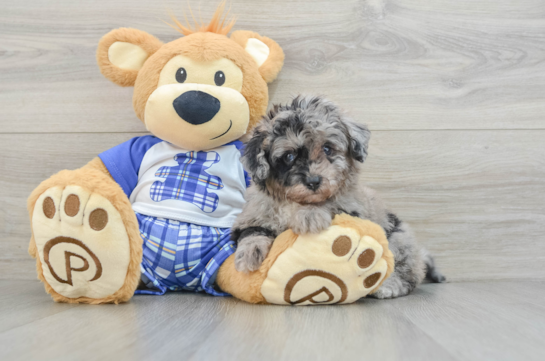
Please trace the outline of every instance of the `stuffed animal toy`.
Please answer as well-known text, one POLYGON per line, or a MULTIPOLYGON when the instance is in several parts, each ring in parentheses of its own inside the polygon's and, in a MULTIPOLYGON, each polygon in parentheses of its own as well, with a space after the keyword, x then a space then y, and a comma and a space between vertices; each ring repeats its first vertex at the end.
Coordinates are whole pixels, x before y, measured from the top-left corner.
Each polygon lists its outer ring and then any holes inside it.
POLYGON ((175 22, 184 36, 165 44, 146 32, 127 28, 114 29, 100 40, 97 52, 98 64, 103 75, 118 86, 134 86, 133 106, 136 114, 152 135, 137 137, 102 153, 80 169, 62 171, 41 183, 28 198, 28 206, 32 230, 29 252, 36 260, 38 277, 56 302, 101 304, 127 302, 135 293, 156 294, 179 290, 203 291, 212 295, 231 295, 252 303, 298 304, 350 303, 374 291, 393 270, 393 260, 383 229, 370 222, 344 215, 337 216, 329 229, 319 235, 297 235, 288 230, 279 236, 260 269, 250 274, 236 272, 233 260, 235 247, 230 238, 230 228, 243 207, 245 190, 250 181, 240 162, 243 144, 239 139, 254 127, 266 110, 268 102, 268 83, 274 80, 283 66, 284 53, 276 42, 251 31, 235 31, 228 37, 233 21, 226 23, 221 4, 210 23, 195 28, 175 22))

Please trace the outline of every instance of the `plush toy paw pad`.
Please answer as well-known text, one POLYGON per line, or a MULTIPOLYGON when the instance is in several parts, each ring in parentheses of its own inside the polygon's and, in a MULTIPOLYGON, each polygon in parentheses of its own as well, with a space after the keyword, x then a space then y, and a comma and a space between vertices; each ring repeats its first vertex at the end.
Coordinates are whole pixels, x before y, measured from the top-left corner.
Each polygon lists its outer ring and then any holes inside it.
POLYGON ((44 277, 49 285, 58 293, 69 298, 85 297, 100 298, 113 294, 123 286, 130 261, 130 248, 128 236, 120 214, 108 200, 100 195, 89 192, 79 186, 68 186, 64 188, 56 187, 50 188, 39 197, 34 210, 32 221, 33 233, 41 263, 44 277))
MULTIPOLYGON (((99 208, 92 211, 89 216, 89 225, 94 231, 99 231, 105 228, 108 222, 108 213, 103 209, 99 208)), ((76 217, 80 212, 80 200, 78 195, 74 194, 71 194, 66 197, 64 204, 64 214, 69 217, 76 217)), ((54 200, 48 195, 43 201, 42 205, 44 216, 49 219, 53 219, 53 218, 57 212, 54 200)), ((81 220, 77 219, 76 224, 81 220)))
POLYGON ((354 229, 331 225, 329 229, 317 235, 303 235, 298 237, 294 244, 280 255, 269 271, 261 289, 262 294, 268 303, 302 305, 344 303, 351 303, 373 291, 386 275, 387 267, 387 262, 383 258, 383 247, 373 238, 364 234, 362 238, 354 229))
MULTIPOLYGON (((364 271, 369 270, 378 260, 382 255, 382 248, 375 240, 368 236, 364 236, 365 240, 369 245, 378 246, 378 255, 374 248, 367 248, 357 254, 356 262, 357 266, 364 271)), ((332 251, 336 256, 341 257, 348 255, 352 249, 352 241, 348 236, 342 235, 335 239, 332 246, 332 251)), ((371 288, 382 278, 382 274, 379 271, 366 277, 363 282, 365 288, 371 288)), ((356 255, 351 255, 351 258, 356 255)))

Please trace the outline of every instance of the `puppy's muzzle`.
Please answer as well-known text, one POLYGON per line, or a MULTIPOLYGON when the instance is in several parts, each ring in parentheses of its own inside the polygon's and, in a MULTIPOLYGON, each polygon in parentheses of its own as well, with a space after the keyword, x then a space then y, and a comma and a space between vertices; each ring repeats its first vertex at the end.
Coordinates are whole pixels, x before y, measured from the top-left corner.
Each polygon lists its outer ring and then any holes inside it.
POLYGON ((316 191, 320 186, 322 182, 322 178, 321 176, 313 175, 312 176, 308 176, 305 181, 305 184, 307 188, 313 191, 316 191))
POLYGON ((205 92, 199 91, 186 91, 175 99, 174 98, 173 105, 176 112, 182 119, 191 124, 198 125, 208 122, 217 114, 221 107, 220 101, 215 97, 205 92))

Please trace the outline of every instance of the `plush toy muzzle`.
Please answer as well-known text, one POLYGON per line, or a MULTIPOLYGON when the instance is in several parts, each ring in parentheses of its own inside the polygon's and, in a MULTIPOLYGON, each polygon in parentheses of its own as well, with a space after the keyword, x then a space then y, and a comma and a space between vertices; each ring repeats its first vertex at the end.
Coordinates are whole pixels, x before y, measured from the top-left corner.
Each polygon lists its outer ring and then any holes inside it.
POLYGON ((169 84, 158 87, 150 96, 146 104, 144 121, 148 130, 157 136, 184 149, 201 150, 211 149, 239 138, 246 133, 249 122, 249 107, 247 102, 240 92, 230 88, 226 88, 203 84, 169 84))

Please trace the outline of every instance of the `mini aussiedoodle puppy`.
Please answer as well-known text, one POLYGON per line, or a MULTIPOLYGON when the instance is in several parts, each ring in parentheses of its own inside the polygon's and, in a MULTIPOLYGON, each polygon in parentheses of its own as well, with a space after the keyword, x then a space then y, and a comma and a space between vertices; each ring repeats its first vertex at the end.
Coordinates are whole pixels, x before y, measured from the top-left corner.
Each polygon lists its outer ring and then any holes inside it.
POLYGON ((359 179, 360 165, 366 159, 370 132, 366 126, 353 122, 332 102, 320 97, 298 96, 288 106, 275 105, 255 130, 247 145, 242 161, 252 177, 253 185, 248 189, 246 205, 234 224, 232 237, 238 244, 235 259, 236 270, 248 272, 258 269, 266 256, 276 236, 289 228, 299 234, 321 232, 330 226, 332 219, 336 214, 345 213, 375 222, 383 227, 389 241, 389 246, 395 257, 395 271, 372 296, 379 298, 391 298, 408 294, 427 276, 432 282, 442 282, 446 279, 437 269, 431 256, 422 248, 418 247, 409 226, 383 205, 375 191, 363 185, 359 179))

